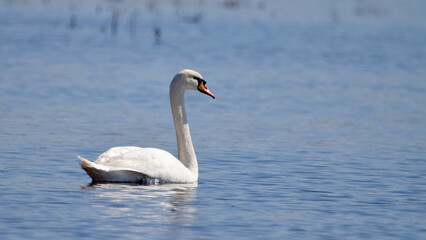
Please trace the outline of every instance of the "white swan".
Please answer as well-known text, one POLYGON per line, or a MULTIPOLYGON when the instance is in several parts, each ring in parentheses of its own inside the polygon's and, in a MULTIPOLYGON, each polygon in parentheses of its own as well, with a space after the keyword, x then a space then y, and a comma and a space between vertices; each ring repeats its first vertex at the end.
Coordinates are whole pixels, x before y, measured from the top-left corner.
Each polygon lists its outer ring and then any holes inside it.
POLYGON ((175 75, 170 85, 170 100, 173 118, 176 132, 178 147, 178 159, 171 154, 163 150, 155 148, 144 148, 128 146, 126 147, 115 147, 110 149, 102 154, 93 162, 79 156, 78 157, 81 162, 81 166, 87 173, 91 177, 94 182, 128 182, 151 183, 190 183, 198 181, 198 165, 191 138, 189 126, 187 121, 184 103, 184 90, 197 90, 214 98, 216 97, 206 86, 206 82, 198 72, 191 70, 185 69, 175 75))

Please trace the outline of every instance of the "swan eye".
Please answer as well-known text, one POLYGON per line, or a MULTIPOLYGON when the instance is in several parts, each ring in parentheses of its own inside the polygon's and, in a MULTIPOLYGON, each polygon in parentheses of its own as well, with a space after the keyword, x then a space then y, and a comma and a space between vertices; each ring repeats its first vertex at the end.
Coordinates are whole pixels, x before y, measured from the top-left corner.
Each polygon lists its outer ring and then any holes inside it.
POLYGON ((206 83, 207 82, 203 79, 199 77, 193 76, 194 79, 198 81, 198 85, 202 84, 205 85, 206 83))

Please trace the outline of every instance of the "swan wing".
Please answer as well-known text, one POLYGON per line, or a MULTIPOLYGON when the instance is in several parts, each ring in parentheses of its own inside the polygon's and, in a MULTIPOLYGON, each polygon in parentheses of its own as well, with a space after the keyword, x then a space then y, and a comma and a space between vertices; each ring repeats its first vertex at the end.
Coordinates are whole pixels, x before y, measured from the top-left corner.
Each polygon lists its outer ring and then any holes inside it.
POLYGON ((131 171, 140 173, 150 178, 157 179, 164 182, 191 182, 195 181, 192 172, 181 163, 178 159, 168 152, 160 149, 154 148, 126 147, 114 147, 99 156, 95 163, 108 168, 112 171, 131 171))

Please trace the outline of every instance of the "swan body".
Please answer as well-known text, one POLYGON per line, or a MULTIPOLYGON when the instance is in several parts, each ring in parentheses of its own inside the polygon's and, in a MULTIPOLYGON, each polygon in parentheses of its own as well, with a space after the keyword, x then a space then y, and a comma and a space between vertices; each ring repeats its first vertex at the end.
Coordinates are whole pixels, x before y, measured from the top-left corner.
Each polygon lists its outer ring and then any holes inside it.
POLYGON ((196 175, 183 165, 178 159, 168 152, 157 148, 144 148, 128 146, 126 147, 115 147, 110 149, 99 156, 95 162, 91 162, 79 156, 81 165, 95 182, 127 182, 150 183, 164 183, 168 182, 187 183, 197 181, 196 175))
POLYGON ((131 146, 121 147, 114 147, 103 153, 93 162, 92 162, 78 155, 81 166, 87 173, 91 177, 94 182, 120 182, 155 183, 190 183, 198 181, 198 165, 190 134, 189 127, 187 122, 184 101, 184 94, 185 90, 198 90, 203 93, 215 98, 214 94, 205 86, 206 82, 198 72, 186 69, 178 73, 173 79, 170 85, 170 100, 173 118, 176 132, 178 147, 178 159, 166 151, 155 148, 143 148, 131 146))

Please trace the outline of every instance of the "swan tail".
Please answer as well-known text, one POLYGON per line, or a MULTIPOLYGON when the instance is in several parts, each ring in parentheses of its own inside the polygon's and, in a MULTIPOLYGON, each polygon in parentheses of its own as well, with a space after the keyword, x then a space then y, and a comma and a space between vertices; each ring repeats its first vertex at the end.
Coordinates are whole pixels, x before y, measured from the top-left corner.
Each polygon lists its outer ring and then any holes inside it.
POLYGON ((93 168, 94 167, 94 163, 93 163, 86 159, 80 156, 78 156, 78 159, 81 161, 80 164, 83 169, 89 168, 93 168))
POLYGON ((80 156, 77 157, 81 161, 80 164, 83 170, 85 170, 87 174, 91 177, 93 182, 125 182, 142 183, 146 181, 146 175, 141 173, 129 170, 121 169, 115 169, 99 164, 90 161, 80 156))
POLYGON ((107 174, 109 169, 103 168, 98 164, 92 162, 80 156, 78 156, 79 161, 80 159, 80 164, 83 170, 85 170, 87 174, 91 177, 93 181, 102 181, 102 176, 106 174, 106 172, 107 174))

